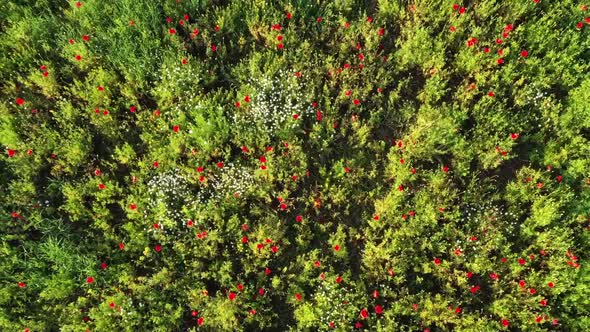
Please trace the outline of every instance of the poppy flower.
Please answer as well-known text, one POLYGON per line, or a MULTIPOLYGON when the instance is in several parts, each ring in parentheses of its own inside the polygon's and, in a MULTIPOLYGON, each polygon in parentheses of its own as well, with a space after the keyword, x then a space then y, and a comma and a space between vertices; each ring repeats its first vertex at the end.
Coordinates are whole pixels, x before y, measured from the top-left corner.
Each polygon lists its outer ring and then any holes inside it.
POLYGON ((223 168, 224 164, 223 162, 219 162, 215 165, 219 168, 223 168))
POLYGON ((535 294, 536 292, 537 291, 533 288, 529 289, 529 291, 530 294, 535 294))
POLYGON ((186 58, 183 58, 181 61, 182 64, 185 65, 189 62, 188 61, 186 58))
POLYGON ((461 14, 464 14, 466 11, 467 10, 463 7, 462 6, 459 10, 460 15, 461 14))
POLYGON ((296 293, 298 294, 294 294, 296 295, 294 296, 297 301, 301 301, 302 297, 303 296, 299 293, 296 293))
POLYGON ((137 209, 137 205, 133 203, 131 204, 129 205, 131 206, 129 206, 131 210, 136 210, 137 209))
POLYGON ((522 288, 524 288, 526 283, 525 282, 524 280, 520 280, 519 282, 519 286, 522 288))
POLYGON ((518 139, 519 138, 519 134, 517 133, 512 133, 510 136, 511 139, 514 140, 518 139))
POLYGON ((229 300, 232 301, 236 298, 236 293, 232 292, 230 292, 228 296, 229 300))
POLYGON ((451 26, 449 29, 450 32, 456 32, 456 27, 455 26, 451 26))
POLYGON ((161 111, 159 110, 155 110, 154 113, 155 116, 160 116, 161 115, 161 111))
POLYGON ((98 186, 99 189, 102 190, 106 188, 106 186, 102 183, 101 182, 98 186))
POLYGON ((553 282, 550 282, 546 285, 550 288, 553 288, 555 286, 553 282))
POLYGON ((160 167, 159 166, 159 162, 158 161, 154 161, 153 163, 153 167, 156 168, 160 167))
POLYGON ((188 220, 187 222, 187 226, 190 227, 191 227, 195 224, 194 223, 192 220, 188 220))
POLYGON ((340 246, 338 245, 334 245, 334 247, 333 247, 335 251, 339 251, 340 250, 340 246))
POLYGON ((537 323, 538 323, 542 322, 543 318, 542 316, 537 316, 535 320, 537 323))
POLYGON ((509 325, 509 321, 505 319, 502 319, 502 322, 501 322, 504 327, 508 327, 509 325))
POLYGON ((526 58, 528 55, 528 51, 526 50, 522 50, 521 53, 520 53, 523 58, 526 58))
POLYGON ((81 55, 76 55, 75 58, 77 61, 81 61, 82 59, 81 55))
POLYGON ((381 315, 383 312, 383 307, 380 305, 376 305, 374 309, 375 309, 375 313, 379 315, 381 315))
POLYGON ((265 289, 263 288, 259 288, 258 293, 260 296, 264 296, 265 292, 265 289))
POLYGON ((292 14, 289 12, 287 12, 285 16, 287 17, 285 18, 290 20, 292 18, 292 14))
POLYGON ((494 97, 495 95, 496 94, 492 91, 490 91, 490 93, 489 91, 487 95, 490 97, 494 97))
POLYGON ((119 245, 118 244, 120 250, 124 250, 125 246, 124 243, 120 242, 119 245))
POLYGON ((360 312, 360 315, 362 319, 366 319, 368 316, 368 311, 366 309, 362 309, 360 312))
POLYGON ((25 102, 25 100, 21 98, 16 98, 16 104, 20 106, 22 106, 25 102))
POLYGON ((217 50, 217 46, 213 44, 212 46, 211 44, 211 51, 216 52, 217 50))
POLYGON ((248 238, 247 236, 243 236, 241 240, 242 244, 246 244, 248 242, 248 238))
POLYGON ((441 261, 439 258, 434 258, 434 264, 436 265, 440 265, 441 261))
POLYGON ((157 245, 156 244, 155 249, 156 252, 160 252, 161 250, 161 245, 157 245))
POLYGON ((342 278, 343 277, 339 276, 335 279, 336 283, 340 284, 342 282, 342 278))
POLYGON ((48 77, 49 73, 46 71, 41 74, 45 77, 48 77))
POLYGON ((204 321, 204 318, 203 317, 199 317, 197 320, 197 323, 199 326, 203 325, 204 321))
POLYGON ((176 133, 180 132, 179 131, 179 126, 178 125, 174 125, 173 127, 173 131, 176 133))
POLYGON ((82 35, 82 39, 86 42, 89 41, 89 36, 88 35, 84 35, 83 37, 82 35))
POLYGON ((68 43, 71 45, 75 43, 74 39, 70 39, 69 38, 68 43))
POLYGON ((444 173, 447 173, 449 171, 449 167, 448 166, 444 166, 442 169, 444 173))
POLYGON ((106 262, 102 262, 101 264, 101 268, 102 270, 106 270, 107 266, 106 262))
POLYGON ((109 307, 114 308, 115 307, 115 303, 114 302, 110 302, 109 305, 109 307))
POLYGON ((271 269, 270 269, 267 267, 266 267, 264 272, 266 276, 270 275, 272 273, 271 269))
POLYGON ((502 58, 498 58, 500 59, 497 59, 497 64, 500 65, 504 63, 504 60, 502 58))
POLYGON ((285 46, 281 43, 280 43, 277 45, 278 49, 283 49, 284 47, 285 46))
POLYGON ((238 101, 235 102, 235 107, 239 108, 241 105, 242 104, 238 101))
POLYGON ((472 272, 467 272, 466 275, 467 278, 471 278, 473 274, 472 272))
POLYGON ((507 258, 503 257, 502 256, 501 261, 502 263, 506 263, 507 262, 507 258))
POLYGON ((249 100, 251 100, 249 95, 247 95, 244 97, 244 101, 248 103, 251 101, 249 100))
POLYGON ((16 151, 12 149, 8 149, 7 152, 8 157, 14 157, 14 154, 15 156, 16 151))
POLYGON ((296 218, 295 218, 297 222, 301 222, 302 220, 302 216, 301 215, 297 215, 296 218))
POLYGON ((169 30, 169 34, 176 34, 176 30, 174 28, 170 28, 169 30))
POLYGON ((271 248, 271 250, 274 254, 275 253, 278 251, 278 247, 275 245, 274 244, 271 248))
POLYGON ((249 228, 247 224, 242 224, 242 229, 243 231, 247 231, 249 228))
POLYGON ((25 288, 26 287, 26 283, 22 282, 18 282, 18 286, 21 288, 25 288))
POLYGON ((524 265, 526 262, 523 258, 519 258, 518 261, 518 262, 520 265, 524 265))
POLYGON ((89 285, 90 284, 94 282, 94 278, 92 276, 88 276, 90 277, 87 277, 86 281, 89 285))
POLYGON ((457 314, 460 314, 462 310, 460 307, 458 307, 455 309, 455 313, 457 314))
POLYGON ((543 306, 547 306, 548 301, 546 300, 548 299, 543 299, 540 301, 540 305, 543 306))
POLYGON ((79 8, 82 6, 82 3, 78 1, 78 2, 75 3, 75 5, 78 9, 79 8))
POLYGON ((457 4, 453 4, 452 7, 454 11, 458 10, 459 9, 459 5, 457 4))
POLYGON ((556 178, 557 182, 560 182, 558 183, 562 182, 563 177, 560 175, 559 174, 556 178))

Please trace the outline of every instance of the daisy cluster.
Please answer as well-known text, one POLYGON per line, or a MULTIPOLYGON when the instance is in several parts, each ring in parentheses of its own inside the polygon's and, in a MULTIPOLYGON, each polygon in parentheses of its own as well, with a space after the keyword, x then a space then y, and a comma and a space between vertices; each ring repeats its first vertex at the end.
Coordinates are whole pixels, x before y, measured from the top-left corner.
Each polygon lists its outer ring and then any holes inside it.
POLYGON ((351 312, 357 312, 361 309, 350 307, 354 305, 354 293, 345 285, 327 281, 324 281, 319 284, 316 291, 311 296, 312 304, 321 311, 320 320, 320 326, 325 330, 332 330, 330 326, 335 324, 338 325, 349 320, 348 314, 351 312))
MULTIPOLYGON (((220 201, 231 195, 236 198, 239 197, 249 190, 254 184, 254 177, 251 170, 243 166, 237 165, 231 162, 228 162, 214 174, 211 180, 211 194, 210 199, 214 199, 216 201, 220 201)), ((202 200, 201 192, 197 196, 202 200)))
MULTIPOLYGON (((190 202, 190 189, 188 181, 183 177, 178 169, 153 176, 147 183, 148 189, 148 194, 149 198, 147 202, 148 211, 158 211, 157 209, 164 209, 163 213, 155 213, 156 217, 155 221, 159 223, 163 222, 164 217, 177 222, 181 222, 184 218, 183 208, 190 202)), ((148 218, 147 211, 145 217, 148 218)))
POLYGON ((253 123, 257 124, 263 131, 272 135, 285 127, 285 125, 290 123, 293 129, 299 122, 307 116, 315 114, 312 106, 307 103, 303 97, 303 91, 304 87, 300 80, 294 78, 293 74, 284 70, 280 70, 275 76, 265 76, 259 79, 250 79, 248 83, 256 93, 253 97, 252 101, 244 111, 235 113, 233 120, 238 128, 248 129, 252 128, 253 123))

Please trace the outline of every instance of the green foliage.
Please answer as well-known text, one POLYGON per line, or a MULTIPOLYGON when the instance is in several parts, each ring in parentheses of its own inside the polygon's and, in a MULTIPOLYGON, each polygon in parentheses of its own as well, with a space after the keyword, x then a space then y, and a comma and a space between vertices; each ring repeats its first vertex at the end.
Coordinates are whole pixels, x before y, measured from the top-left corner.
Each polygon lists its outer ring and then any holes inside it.
POLYGON ((0 331, 33 331, 375 331, 589 331, 590 173, 590 47, 588 11, 575 1, 457 1, 444 0, 242 1, 76 1, 21 0, 0 3, 0 146, 0 331))

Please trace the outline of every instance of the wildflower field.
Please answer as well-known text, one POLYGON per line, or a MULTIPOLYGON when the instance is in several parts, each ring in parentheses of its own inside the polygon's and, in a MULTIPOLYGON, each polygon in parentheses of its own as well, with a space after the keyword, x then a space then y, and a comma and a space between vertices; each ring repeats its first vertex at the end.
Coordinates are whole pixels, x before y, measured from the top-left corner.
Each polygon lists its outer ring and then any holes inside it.
POLYGON ((302 0, 7 0, 0 5, 0 331, 461 331, 590 331, 590 12, 584 0, 340 0, 336 1, 302 0))

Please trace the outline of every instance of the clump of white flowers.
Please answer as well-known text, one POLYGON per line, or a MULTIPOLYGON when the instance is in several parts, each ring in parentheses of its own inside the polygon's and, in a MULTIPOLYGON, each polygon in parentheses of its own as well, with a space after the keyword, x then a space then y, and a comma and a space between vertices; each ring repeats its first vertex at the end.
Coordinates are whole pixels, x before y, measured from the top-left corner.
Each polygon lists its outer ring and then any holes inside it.
POLYGON ((311 300, 315 308, 319 311, 320 321, 320 330, 332 330, 329 326, 330 322, 334 322, 336 325, 340 325, 340 323, 349 321, 350 317, 353 316, 361 310, 357 307, 354 304, 357 300, 353 291, 345 285, 336 283, 332 280, 326 280, 319 283, 316 290, 311 296, 311 300))
POLYGON ((251 169, 229 162, 219 169, 217 169, 211 180, 211 198, 220 201, 230 195, 238 198, 254 185, 254 177, 251 169))
POLYGON ((257 79, 250 79, 248 83, 256 93, 252 96, 252 101, 244 109, 240 108, 234 115, 233 120, 237 127, 247 130, 257 127, 272 135, 278 130, 283 129, 287 123, 293 127, 297 126, 300 121, 310 114, 315 114, 313 109, 309 103, 304 100, 303 85, 292 73, 285 70, 280 70, 273 76, 267 76, 257 79))
POLYGON ((183 209, 190 200, 190 191, 189 184, 178 169, 155 175, 147 184, 149 197, 148 202, 148 210, 155 213, 151 216, 157 222, 161 223, 166 218, 180 223, 184 217, 183 209))

